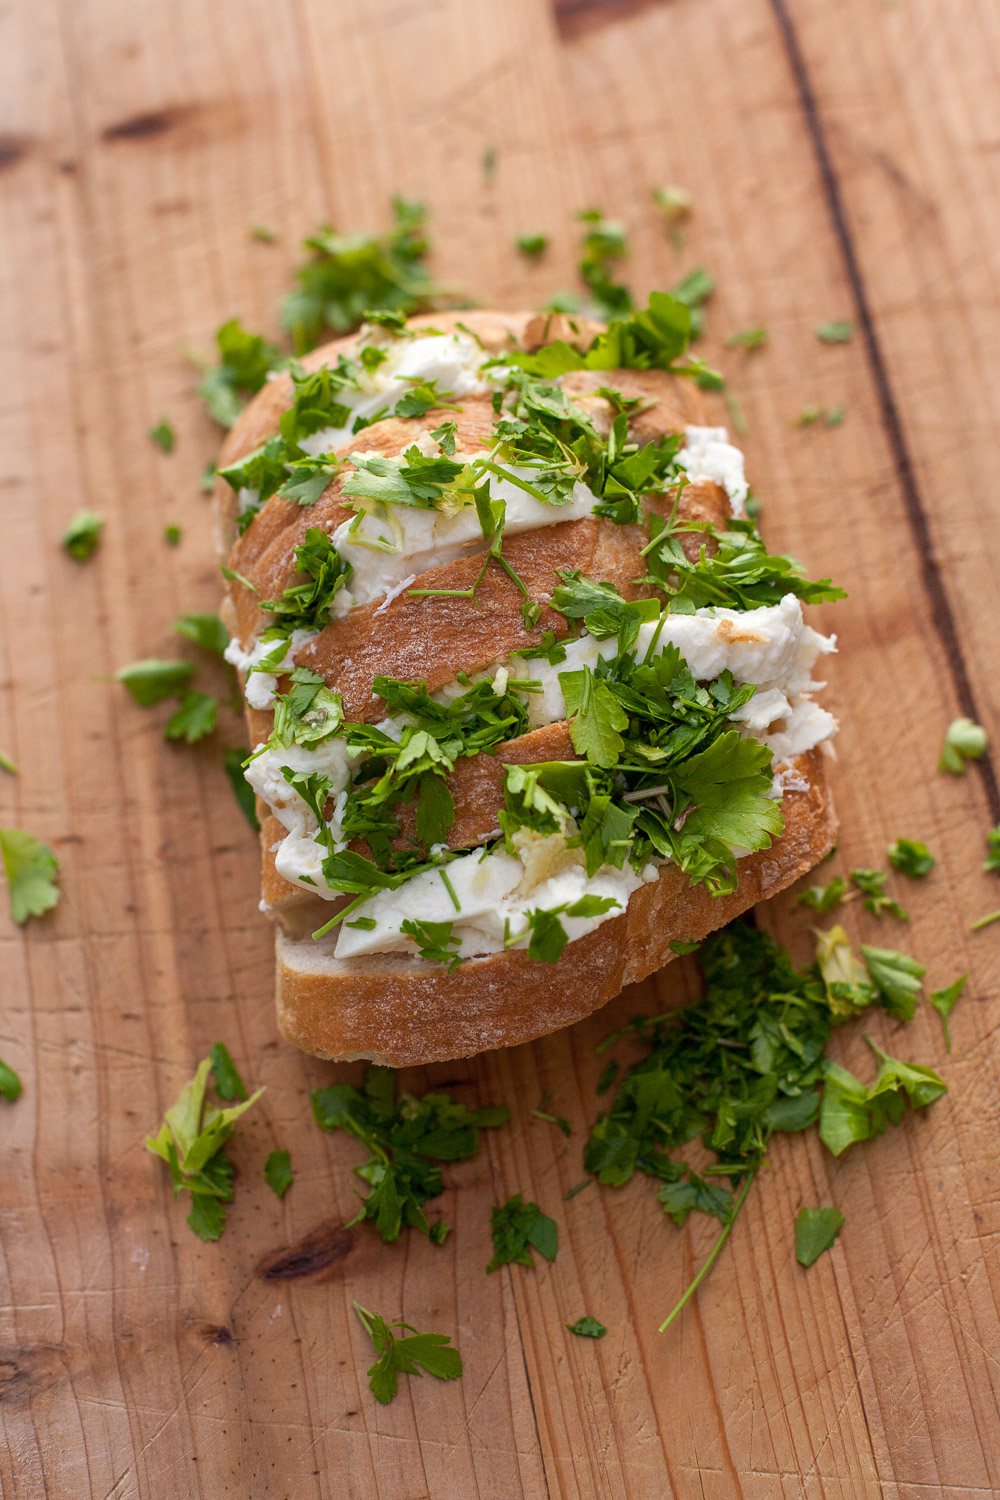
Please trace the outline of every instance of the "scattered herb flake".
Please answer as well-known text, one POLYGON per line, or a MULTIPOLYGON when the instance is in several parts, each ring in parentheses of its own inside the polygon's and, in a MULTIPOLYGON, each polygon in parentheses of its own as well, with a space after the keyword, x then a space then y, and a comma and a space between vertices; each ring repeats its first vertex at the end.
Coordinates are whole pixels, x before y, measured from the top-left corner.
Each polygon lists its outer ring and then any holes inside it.
POLYGON ((568 1139, 572 1134, 572 1127, 567 1119, 550 1112, 551 1090, 545 1090, 542 1095, 538 1107, 530 1111, 532 1116, 544 1122, 555 1125, 568 1139))
POLYGON ((841 403, 834 407, 827 409, 824 416, 824 423, 826 427, 831 428, 839 427, 845 419, 847 413, 847 409, 845 405, 841 403))
POLYGON ((556 1257, 558 1245, 558 1232, 556 1222, 545 1215, 535 1202, 524 1203, 521 1194, 516 1194, 491 1212, 491 1226, 494 1254, 486 1269, 490 1273, 508 1262, 530 1266, 534 1265, 530 1251, 534 1248, 551 1263, 556 1257))
POLYGON ((801 1266, 808 1268, 827 1250, 832 1246, 845 1221, 843 1214, 834 1206, 806 1208, 801 1209, 795 1220, 796 1259, 801 1266))
POLYGON ((521 254, 530 259, 536 259, 543 255, 549 244, 548 236, 540 233, 531 233, 518 236, 515 242, 517 248, 521 254))
POLYGON ((693 209, 694 201, 692 194, 685 188, 677 184, 665 184, 652 187, 653 200, 662 211, 668 225, 675 225, 689 216, 693 209))
POLYGON ((828 912, 843 901, 847 892, 847 883, 843 876, 838 875, 833 877, 826 886, 814 885, 799 894, 797 898, 799 904, 817 911, 828 912))
POLYGON ((248 1098, 246 1088, 241 1076, 224 1044, 216 1041, 212 1048, 210 1056, 210 1063, 216 1089, 220 1097, 227 1101, 234 1100, 244 1101, 248 1098))
POLYGON ((887 872, 856 868, 849 871, 850 879, 862 894, 864 909, 879 917, 884 912, 901 921, 909 921, 909 915, 895 900, 885 894, 884 887, 888 877, 887 872))
POLYGON ((887 850, 889 860, 895 870, 912 878, 923 878, 934 868, 936 860, 924 843, 899 837, 887 850))
POLYGON ((1000 919, 1000 910, 982 916, 970 924, 970 930, 977 931, 991 925, 1000 919))
POLYGON ((987 834, 988 853, 983 865, 983 870, 987 872, 1000 872, 1000 825, 987 834))
POLYGON ((280 237, 276 229, 264 224, 252 224, 249 231, 251 238, 262 243, 271 244, 277 242, 280 237))
POLYGON ((268 1156, 265 1164, 264 1175, 268 1184, 279 1199, 283 1197, 292 1183, 294 1174, 291 1167, 290 1154, 287 1150, 278 1149, 271 1152, 268 1156))
POLYGON ((967 717, 959 717, 952 721, 947 731, 938 766, 940 771, 956 775, 965 775, 967 759, 979 759, 986 750, 988 741, 985 729, 967 717))
POLYGON ((199 477, 199 489, 202 494, 209 495, 213 492, 215 479, 217 471, 214 463, 210 462, 205 467, 199 477))
POLYGON ((78 561, 85 561, 91 557, 99 546, 104 520, 100 514, 87 510, 80 510, 73 518, 62 540, 62 545, 69 555, 78 561))
POLYGON ((725 340, 726 348, 741 348, 749 352, 754 351, 762 347, 768 342, 769 332, 765 326, 762 325, 733 333, 725 340))
POLYGON ((962 992, 969 976, 967 972, 945 989, 932 992, 929 997, 932 1007, 938 1012, 941 1017, 946 1046, 946 1050, 950 1052, 951 1048, 949 1021, 950 1014, 962 992))
POLYGON ((120 668, 115 674, 115 680, 123 684, 137 704, 144 707, 153 706, 168 697, 178 695, 183 691, 194 671, 193 663, 181 660, 167 660, 155 658, 147 658, 120 668))
POLYGON ((19 775, 19 768, 13 759, 4 753, 0 751, 0 769, 12 775, 19 775))
POLYGON ((147 432, 148 437, 165 455, 173 452, 176 441, 175 431, 169 421, 165 418, 161 418, 159 422, 147 432))
POLYGON ((577 1336, 596 1340, 605 1336, 608 1330, 605 1325, 589 1315, 579 1318, 576 1323, 565 1325, 568 1330, 577 1336))
POLYGON ((812 405, 803 408, 794 420, 794 425, 802 427, 812 425, 819 421, 823 416, 823 408, 817 405, 812 405))
POLYGON ((854 324, 848 320, 841 321, 830 321, 815 325, 814 332, 819 340, 828 344, 838 344, 850 341, 854 333, 854 324))
POLYGON ((918 961, 897 951, 861 945, 861 951, 869 976, 877 991, 886 1010, 897 1019, 912 1020, 922 988, 921 981, 927 970, 918 961))
POLYGON ((0 1059, 0 1096, 13 1103, 19 1098, 22 1091, 21 1079, 14 1069, 0 1059))
POLYGON ((451 1346, 451 1337, 435 1333, 421 1334, 410 1324, 396 1319, 391 1324, 354 1301, 353 1306, 379 1357, 369 1369, 369 1388, 377 1401, 384 1405, 389 1404, 397 1393, 399 1372, 419 1376, 418 1364, 427 1373, 441 1379, 450 1380, 458 1378, 462 1372, 462 1361, 458 1350, 451 1346), (409 1329, 409 1336, 403 1337, 393 1334, 392 1328, 409 1329))
POLYGON ((11 911, 14 921, 22 925, 31 917, 39 917, 57 905, 61 895, 55 878, 60 864, 48 846, 24 830, 12 828, 0 829, 0 846, 8 887, 11 911))
POLYGON ((217 614, 207 613, 188 613, 178 617, 174 624, 174 629, 182 636, 215 655, 223 656, 229 641, 229 633, 217 614))
POLYGON ((183 534, 181 526, 176 523, 170 523, 164 526, 163 536, 165 543, 172 547, 177 547, 180 543, 183 534))
POLYGON ((164 738, 171 741, 183 739, 188 744, 195 743, 214 731, 217 717, 218 698, 193 689, 183 690, 180 696, 179 706, 164 726, 164 738))

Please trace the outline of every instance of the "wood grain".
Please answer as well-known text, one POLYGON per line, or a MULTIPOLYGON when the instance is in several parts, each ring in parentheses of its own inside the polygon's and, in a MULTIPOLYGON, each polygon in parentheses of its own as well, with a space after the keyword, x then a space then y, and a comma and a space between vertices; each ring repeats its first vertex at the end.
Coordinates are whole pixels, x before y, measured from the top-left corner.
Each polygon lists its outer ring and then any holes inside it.
MULTIPOLYGON (((984 831, 999 815, 988 764, 957 781, 933 771, 949 718, 970 710, 1000 737, 995 644, 997 540, 999 17, 988 1, 676 0, 669 4, 287 0, 116 6, 105 0, 39 0, 4 11, 0 65, 0 304, 3 320, 0 744, 23 768, 0 782, 0 818, 46 837, 62 859, 64 900, 51 920, 0 930, 0 1052, 25 1078, 23 1100, 0 1114, 5 1170, 0 1188, 0 1495, 6 1500, 418 1497, 915 1500, 1000 1494, 996 1130, 998 929, 970 936, 968 920, 1000 903, 981 865, 984 831), (654 1330, 704 1253, 710 1229, 672 1230, 645 1184, 562 1197, 581 1176, 580 1143, 596 1108, 594 1043, 612 1024, 695 988, 682 964, 567 1033, 468 1065, 403 1075, 408 1087, 448 1082, 468 1101, 509 1100, 516 1117, 474 1160, 450 1169, 443 1210, 456 1229, 443 1248, 338 1230, 353 1213, 355 1148, 309 1123, 307 1090, 341 1075, 276 1043, 268 934, 255 910, 256 854, 218 765, 217 745, 175 751, 161 741, 161 712, 141 713, 99 677, 138 655, 175 652, 169 624, 182 609, 215 607, 209 516, 195 481, 214 444, 179 346, 205 348, 223 315, 270 328, 301 237, 320 219, 377 227, 396 189, 432 204, 440 278, 512 307, 573 282, 574 210, 594 202, 630 222, 635 286, 665 285, 699 262, 719 277, 703 352, 724 360, 748 415, 748 459, 770 539, 847 584, 850 600, 820 616, 842 639, 830 686, 843 718, 837 784, 844 864, 880 865, 894 836, 925 838, 940 858, 901 937, 851 907, 847 924, 864 940, 904 945, 927 962, 933 988, 972 971, 945 1059, 937 1017, 923 1012, 907 1031, 873 1017, 875 1038, 947 1073, 949 1098, 871 1146, 834 1162, 814 1139, 779 1141, 713 1278, 665 1339, 654 1330), (235 1149, 242 1180, 220 1245, 196 1242, 142 1138, 217 1036, 267 1093, 235 1149), (454 1334, 466 1364, 462 1382, 409 1381, 390 1409, 375 1408, 364 1385, 370 1353, 349 1307, 351 1300, 454 1334), (487 1275, 489 1207, 518 1190, 558 1217, 562 1249, 552 1268, 487 1275), (808 1274, 794 1264, 792 1221, 801 1204, 834 1201, 848 1217, 843 1236, 808 1274), (57 547, 68 517, 84 504, 109 517, 101 554, 78 568, 57 547), (687 183, 697 201, 677 256, 648 197, 658 181, 687 183), (262 1163, 275 1145, 291 1149, 297 1181, 281 1203, 262 1184, 262 1163), (720 350, 727 333, 759 322, 772 330, 768 348, 748 357, 720 350), (846 402, 839 429, 791 427, 803 405, 846 402), (545 1087, 576 1128, 571 1141, 529 1114, 545 1087), (546 262, 524 265, 510 241, 526 229, 553 236, 546 262), (812 326, 838 316, 859 326, 850 345, 821 346, 812 326), (314 1271, 277 1280, 261 1268, 296 1246, 314 1271), (164 411, 180 434, 168 460, 143 435, 164 411), (586 1311, 610 1326, 595 1345, 561 1329, 586 1311), (249 224, 280 226, 279 245, 254 243, 249 224), (161 542, 167 520, 185 526, 176 552, 161 542)), ((809 941, 787 895, 761 915, 803 957, 809 941)), ((866 1073, 863 1040, 840 1038, 837 1055, 866 1073)))

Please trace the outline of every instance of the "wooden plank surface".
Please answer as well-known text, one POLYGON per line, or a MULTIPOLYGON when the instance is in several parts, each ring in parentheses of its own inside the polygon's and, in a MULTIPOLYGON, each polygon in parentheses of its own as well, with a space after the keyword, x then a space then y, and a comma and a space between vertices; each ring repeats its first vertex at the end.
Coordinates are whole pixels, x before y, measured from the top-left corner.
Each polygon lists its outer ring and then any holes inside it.
MULTIPOLYGON (((64 900, 51 920, 0 931, 0 1051, 24 1076, 23 1100, 1 1112, 0 1493, 5 1500, 399 1497, 642 1497, 968 1497, 999 1493, 996 929, 970 936, 969 919, 999 904, 981 865, 984 830, 1000 818, 989 762, 959 782, 933 771, 949 718, 970 711, 1000 738, 995 662, 998 462, 1000 19, 990 0, 675 0, 671 3, 285 0, 116 6, 105 0, 38 0, 4 12, 0 128, 3 516, 0 574, 0 743, 23 767, 0 784, 0 818, 46 837, 62 859, 64 900), (940 856, 903 939, 939 986, 971 970, 947 1059, 931 1012, 903 1032, 879 1017, 872 1034, 944 1070, 949 1098, 881 1140, 835 1162, 814 1139, 779 1141, 712 1279, 666 1338, 654 1331, 703 1254, 711 1231, 667 1225, 647 1184, 561 1197, 580 1176, 580 1141, 596 1110, 594 1042, 612 1025, 695 984, 680 964, 569 1032, 512 1052, 405 1075, 408 1087, 451 1082, 468 1101, 507 1100, 514 1122, 448 1175, 446 1246, 339 1231, 354 1208, 353 1146, 311 1126, 306 1092, 340 1073, 276 1042, 268 930, 256 911, 256 855, 210 746, 173 751, 159 724, 95 678, 140 655, 170 652, 173 617, 217 601, 208 514, 195 481, 213 446, 179 346, 205 347, 226 314, 269 328, 302 235, 320 219, 376 228, 395 189, 432 205, 439 277, 511 307, 572 282, 575 209, 596 202, 632 227, 632 281, 644 290, 702 262, 719 277, 704 353, 723 358, 748 414, 747 455, 769 539, 846 584, 850 600, 821 616, 842 640, 830 687, 843 722, 837 780, 844 864, 879 864, 897 834, 926 839, 940 856), (267 1093, 235 1149, 243 1178, 221 1243, 195 1241, 141 1139, 218 1036, 267 1093), (454 1334, 466 1365, 461 1383, 410 1382, 389 1409, 375 1408, 364 1385, 369 1352, 349 1306, 352 1299, 454 1334), (520 1190, 558 1218, 562 1249, 552 1268, 487 1275, 489 1207, 520 1190), (834 1249, 806 1275, 793 1263, 792 1220, 801 1203, 836 1201, 848 1222, 834 1249), (101 555, 80 569, 58 551, 66 520, 83 504, 109 516, 101 555), (678 258, 648 198, 664 179, 691 186, 697 207, 678 258), (313 1234, 328 1264, 295 1280, 266 1280, 260 1263, 313 1234), (290 1147, 298 1178, 280 1204, 258 1176, 268 1150, 290 1147), (753 357, 720 353, 724 335, 757 322, 771 327, 770 347, 753 357), (846 402, 838 430, 789 426, 802 405, 846 402), (528 228, 554 237, 546 265, 522 265, 510 239, 528 228), (545 1087, 576 1128, 571 1142, 528 1114, 545 1087), (814 323, 850 316, 860 333, 842 348, 818 344, 814 323), (166 460, 143 434, 166 411, 179 429, 178 452, 166 460), (596 1346, 562 1332, 583 1311, 610 1325, 596 1346), (280 245, 251 242, 254 222, 280 225, 280 245), (185 526, 179 550, 161 542, 171 520, 185 526)), ((788 895, 761 915, 804 958, 809 939, 788 895)), ((846 921, 862 940, 891 940, 854 906, 846 921)), ((838 1038, 838 1056, 864 1069, 860 1034, 838 1038)))

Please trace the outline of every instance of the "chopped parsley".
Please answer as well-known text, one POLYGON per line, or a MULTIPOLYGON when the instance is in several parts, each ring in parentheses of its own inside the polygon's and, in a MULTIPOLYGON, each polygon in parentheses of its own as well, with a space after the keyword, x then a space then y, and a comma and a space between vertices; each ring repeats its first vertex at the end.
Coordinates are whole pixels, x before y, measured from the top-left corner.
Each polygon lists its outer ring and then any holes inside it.
POLYGON ((516 249, 528 259, 537 259, 542 256, 548 247, 549 241, 548 237, 541 233, 529 233, 518 236, 515 241, 516 249))
POLYGON ((346 333, 358 326, 370 311, 395 313, 405 317, 433 305, 440 297, 440 289, 434 284, 424 263, 429 249, 424 205, 398 196, 392 199, 392 224, 387 231, 373 236, 362 233, 341 234, 328 227, 320 228, 303 242, 309 257, 296 273, 297 286, 281 303, 281 322, 291 335, 297 354, 313 348, 327 337, 346 333))
POLYGON ((439 922, 406 919, 401 923, 400 932, 415 939, 419 954, 424 959, 441 963, 451 972, 458 968, 461 960, 454 950, 460 943, 460 938, 453 935, 454 923, 449 921, 439 922))
POLYGON ((826 886, 815 885, 808 888, 797 897, 799 904, 820 912, 827 912, 843 901, 847 892, 847 883, 843 876, 838 875, 833 877, 826 886))
POLYGON ((354 1170, 371 1187, 353 1223, 372 1221, 385 1242, 397 1240, 404 1224, 428 1235, 435 1244, 442 1244, 449 1228, 440 1220, 429 1224, 422 1206, 445 1190, 440 1168, 434 1162, 464 1160, 477 1153, 480 1129, 500 1126, 510 1117, 505 1106, 488 1106, 470 1111, 446 1092, 431 1092, 419 1098, 405 1092, 395 1097, 395 1074, 387 1067, 366 1068, 362 1090, 340 1083, 311 1094, 315 1122, 326 1130, 343 1130, 357 1139, 369 1151, 368 1161, 354 1170))
POLYGON ((180 635, 213 654, 223 656, 230 639, 228 631, 217 614, 205 613, 185 613, 175 621, 174 628, 180 635))
POLYGON ((204 401, 211 417, 222 427, 229 428, 236 422, 247 399, 263 387, 270 372, 281 367, 286 362, 280 350, 262 336, 246 331, 238 319, 231 319, 221 325, 216 334, 216 342, 220 358, 219 364, 208 370, 198 387, 198 393, 204 401))
POLYGON ((419 1376, 422 1370, 440 1379, 451 1380, 462 1375, 462 1361, 458 1350, 451 1346, 451 1337, 435 1333, 421 1334, 410 1324, 402 1320, 386 1321, 353 1300, 352 1304, 379 1357, 368 1371, 370 1390, 379 1404, 388 1405, 397 1393, 398 1375, 402 1373, 419 1376), (408 1329, 408 1336, 402 1337, 393 1333, 392 1328, 408 1329))
POLYGON ((651 192, 653 200, 661 210, 668 225, 674 225, 689 216, 692 211, 694 203, 693 195, 685 188, 676 184, 655 185, 651 192))
POLYGON ((181 526, 175 523, 171 523, 164 526, 163 538, 167 545, 175 548, 179 545, 182 538, 182 530, 181 526))
POLYGON ((599 209, 588 209, 579 213, 576 218, 585 225, 579 269, 580 276, 587 287, 596 313, 601 318, 612 319, 630 313, 634 307, 629 289, 611 278, 615 263, 628 255, 627 235, 624 225, 619 221, 605 218, 599 209))
POLYGON ((861 952, 878 1000, 893 1017, 904 1020, 912 1019, 922 990, 921 981, 927 970, 918 961, 897 951, 861 945, 861 952))
POLYGON ((951 1043, 949 1023, 950 1014, 960 996, 969 977, 969 973, 965 973, 951 985, 943 989, 932 992, 929 998, 932 1007, 940 1014, 947 1052, 951 1050, 951 1043))
MULTIPOLYGON (((175 1200, 183 1190, 191 1194, 193 1205, 186 1221, 197 1236, 204 1240, 218 1240, 226 1217, 225 1204, 232 1200, 234 1170, 225 1149, 238 1120, 261 1096, 263 1088, 236 1105, 222 1108, 206 1100, 209 1071, 215 1071, 212 1057, 199 1062, 195 1075, 166 1114, 159 1132, 146 1138, 146 1147, 166 1162, 170 1171, 175 1200)), ((219 1075, 215 1073, 216 1091, 224 1098, 219 1075)))
POLYGON ((236 1100, 245 1101, 248 1097, 246 1086, 225 1045, 221 1042, 215 1042, 210 1055, 210 1064, 217 1092, 224 1101, 236 1100))
POLYGON ((966 760, 979 759, 985 752, 988 741, 985 728, 966 717, 959 717, 952 721, 947 731, 938 766, 940 771, 956 775, 964 775, 966 771, 966 760))
POLYGON ((24 830, 12 828, 0 828, 0 845, 7 882, 12 916, 15 922, 22 925, 31 917, 40 917, 56 906, 61 896, 56 878, 60 863, 48 846, 24 830))
POLYGON ((881 1054, 878 1076, 869 1088, 824 1055, 836 1027, 878 1001, 896 1016, 905 1009, 891 992, 902 955, 880 955, 880 949, 865 953, 879 988, 866 982, 840 928, 836 965, 822 959, 834 943, 820 944, 816 964, 800 971, 770 936, 740 920, 706 940, 698 954, 708 985, 702 1001, 652 1018, 642 1017, 605 1040, 602 1049, 628 1034, 644 1042, 646 1053, 621 1076, 610 1109, 596 1120, 585 1151, 584 1166, 603 1183, 619 1187, 639 1171, 656 1179, 665 1211, 679 1223, 694 1209, 720 1219, 722 1229, 702 1268, 662 1327, 674 1320, 718 1256, 775 1132, 795 1132, 819 1122, 821 1139, 836 1154, 900 1121, 908 1106, 920 1110, 946 1090, 932 1069, 900 1062, 881 1054), (698 1136, 717 1162, 701 1172, 672 1154, 698 1136))
POLYGON ((486 1269, 488 1274, 505 1264, 520 1264, 530 1267, 534 1264, 531 1254, 532 1248, 550 1262, 556 1258, 558 1246, 558 1229, 555 1221, 543 1213, 536 1203, 523 1201, 521 1194, 516 1194, 491 1212, 491 1226, 494 1254, 486 1269))
POLYGON ((104 519, 101 515, 89 510, 80 510, 73 518, 62 540, 62 545, 69 555, 78 561, 86 561, 92 556, 99 546, 104 519))
POLYGON ((556 1126, 567 1139, 572 1135, 572 1127, 566 1118, 551 1113, 549 1108, 551 1101, 551 1090, 545 1090, 542 1095, 538 1107, 530 1111, 533 1117, 556 1126))
POLYGON ((970 925, 970 930, 974 931, 978 931, 1000 920, 1000 911, 995 911, 979 918, 970 925))
POLYGON ((294 549, 296 576, 302 575, 306 581, 286 587, 280 598, 261 602, 261 607, 271 612, 282 631, 290 633, 296 629, 319 630, 329 623, 330 609, 336 594, 349 580, 353 571, 352 565, 342 560, 328 533, 320 528, 309 527, 306 532, 305 541, 294 549))
POLYGON ((817 1260, 819 1256, 831 1247, 842 1228, 845 1221, 843 1214, 834 1206, 812 1208, 806 1207, 801 1209, 795 1220, 796 1259, 801 1266, 808 1268, 817 1260))
POLYGON ((747 610, 776 604, 789 592, 806 604, 834 601, 847 596, 827 578, 813 582, 805 578, 800 564, 789 554, 770 554, 751 519, 731 519, 723 531, 700 522, 682 529, 702 533, 718 542, 711 556, 703 546, 694 562, 685 555, 678 532, 655 515, 650 516, 651 545, 646 548, 649 573, 646 580, 668 596, 670 612, 692 613, 699 608, 713 606, 747 610))
POLYGON ((0 768, 7 773, 13 775, 19 774, 19 769, 15 761, 8 755, 0 750, 0 768))
POLYGON ((147 434, 149 438, 163 453, 168 455, 173 452, 176 441, 175 430, 166 418, 162 418, 153 428, 149 429, 147 434))
POLYGON ((848 342, 854 335, 854 324, 848 320, 841 321, 830 321, 815 325, 814 332, 819 340, 828 344, 835 344, 848 342))
POLYGON ((749 352, 754 351, 762 347, 768 342, 769 332, 765 326, 761 325, 744 330, 735 332, 726 339, 725 343, 727 348, 741 348, 749 352))
POLYGON ((19 1098, 22 1091, 22 1082, 17 1072, 0 1058, 0 1095, 9 1102, 14 1102, 19 1098))
POLYGON ((714 277, 703 268, 699 267, 694 269, 672 288, 673 297, 688 307, 691 313, 691 337, 696 338, 703 332, 704 323, 703 306, 713 293, 716 285, 714 277))
POLYGON ((884 912, 900 921, 909 921, 909 916, 894 899, 885 894, 884 889, 888 877, 887 873, 874 870, 856 868, 849 871, 850 879, 864 897, 863 907, 877 917, 884 912))
POLYGON ((987 856, 983 863, 983 870, 987 872, 1000 872, 1000 825, 987 833, 987 856))
POLYGON ((887 850, 889 860, 895 870, 912 878, 923 878, 934 868, 936 860, 924 843, 899 837, 887 850))
POLYGON ((186 689, 181 694, 178 708, 164 726, 164 738, 168 740, 183 740, 189 744, 195 743, 215 730, 218 705, 218 698, 197 690, 186 689))
POLYGON ((179 695, 186 687, 194 671, 193 663, 187 661, 147 658, 120 668, 115 674, 115 680, 123 684, 137 704, 145 707, 152 706, 171 696, 179 695))
POLYGON ((245 779, 244 766, 248 752, 243 749, 230 747, 225 750, 223 761, 225 771, 240 809, 254 831, 259 831, 260 825, 256 811, 256 800, 254 790, 245 779))
POLYGON ((290 1152, 278 1149, 271 1152, 268 1156, 265 1164, 264 1175, 269 1186, 279 1199, 283 1197, 292 1183, 294 1177, 290 1160, 290 1152))
POLYGON ((249 233, 251 238, 262 243, 271 244, 277 242, 280 237, 277 230, 270 226, 263 224, 254 224, 250 226, 249 233))
POLYGON ((607 1333, 607 1327, 591 1316, 582 1316, 576 1323, 564 1325, 570 1332, 578 1336, 595 1340, 604 1337, 607 1333))

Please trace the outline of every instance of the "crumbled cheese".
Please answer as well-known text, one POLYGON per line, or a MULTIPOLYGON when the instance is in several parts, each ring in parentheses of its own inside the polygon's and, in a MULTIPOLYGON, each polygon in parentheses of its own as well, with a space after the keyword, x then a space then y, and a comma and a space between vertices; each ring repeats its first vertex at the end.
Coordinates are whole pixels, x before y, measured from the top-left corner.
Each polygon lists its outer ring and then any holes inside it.
POLYGON ((749 489, 744 470, 744 456, 741 450, 728 442, 728 433, 726 427, 706 427, 691 425, 686 428, 684 445, 678 455, 678 460, 686 467, 689 481, 708 480, 721 486, 729 497, 734 515, 742 517, 749 489))
MULTIPOLYGON (((245 676, 245 694, 247 702, 254 709, 265 710, 272 707, 277 686, 277 674, 252 670, 262 660, 275 650, 278 642, 259 640, 247 649, 235 636, 230 639, 224 654, 225 660, 245 676)), ((280 665, 280 670, 290 671, 294 665, 295 653, 316 637, 317 632, 306 630, 296 630, 291 633, 285 655, 280 665)))

